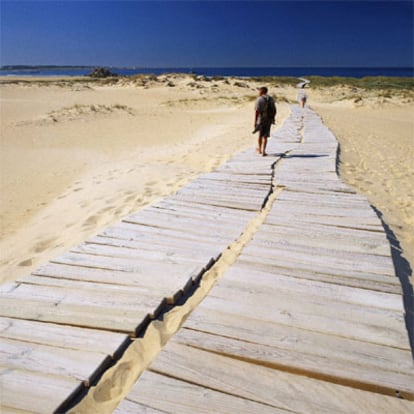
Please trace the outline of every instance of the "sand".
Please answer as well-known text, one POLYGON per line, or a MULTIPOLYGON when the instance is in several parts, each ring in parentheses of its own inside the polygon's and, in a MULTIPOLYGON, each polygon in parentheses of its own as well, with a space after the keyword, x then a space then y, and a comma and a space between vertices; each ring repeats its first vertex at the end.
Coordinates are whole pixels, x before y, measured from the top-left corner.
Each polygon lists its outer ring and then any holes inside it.
MULTIPOLYGON (((246 80, 238 87, 235 80, 195 81, 188 76, 172 76, 162 78, 103 84, 70 80, 1 84, 1 184, 1 281, 14 280, 127 215, 175 191, 200 174, 212 170, 237 152, 255 144, 255 137, 251 134, 253 119, 253 105, 258 84, 246 80)), ((320 114, 341 143, 340 174, 345 181, 362 193, 384 214, 384 218, 401 242, 404 256, 414 265, 414 231, 413 102, 401 97, 387 101, 373 94, 364 100, 334 98, 348 92, 346 88, 308 90, 309 104, 320 114)), ((88 412, 98 404, 102 412, 110 412, 125 395, 134 381, 207 293, 216 279, 229 267, 265 217, 266 209, 249 223, 243 236, 230 247, 210 270, 196 294, 182 307, 175 308, 163 322, 153 322, 144 338, 136 340, 119 364, 108 370, 100 383, 83 402, 79 412, 88 412)), ((296 99, 296 90, 292 87, 275 87, 270 90, 278 99, 278 126, 284 121, 290 111, 284 101, 296 99)))
MULTIPOLYGON (((239 151, 256 144, 252 134, 253 104, 259 84, 252 81, 230 79, 210 80, 182 75, 169 75, 157 77, 146 76, 113 84, 109 81, 96 82, 73 79, 33 79, 17 82, 10 78, 0 85, 1 101, 1 204, 0 281, 14 280, 93 235, 103 228, 157 200, 172 193, 202 173, 212 170, 239 151)), ((346 182, 368 197, 371 203, 380 211, 400 241, 406 258, 414 267, 414 162, 414 106, 412 96, 391 96, 381 91, 357 92, 348 87, 312 88, 308 89, 309 103, 321 115, 341 143, 340 174, 346 182)), ((295 87, 269 86, 278 103, 278 126, 290 112, 285 101, 297 99, 295 87)))
MULTIPOLYGON (((194 80, 188 76, 172 76, 155 79, 148 78, 112 85, 63 80, 43 82, 33 79, 27 82, 1 84, 1 186, 2 201, 0 206, 1 240, 0 281, 14 280, 97 233, 101 229, 159 199, 172 193, 200 174, 214 169, 237 152, 255 144, 255 138, 251 133, 253 121, 253 105, 258 85, 253 82, 243 86, 234 86, 235 80, 220 81, 194 80)), ((281 103, 278 107, 278 126, 282 123, 289 113, 288 105, 281 103)))
POLYGON ((311 103, 339 141, 341 146, 340 165, 340 174, 343 180, 368 198, 371 204, 383 214, 383 219, 390 227, 401 244, 402 254, 408 261, 412 270, 414 266, 414 104, 405 102, 397 98, 390 102, 384 102, 380 100, 369 100, 362 104, 356 105, 352 101, 339 103, 331 102, 322 102, 324 97, 317 93, 316 98, 320 101, 311 103))

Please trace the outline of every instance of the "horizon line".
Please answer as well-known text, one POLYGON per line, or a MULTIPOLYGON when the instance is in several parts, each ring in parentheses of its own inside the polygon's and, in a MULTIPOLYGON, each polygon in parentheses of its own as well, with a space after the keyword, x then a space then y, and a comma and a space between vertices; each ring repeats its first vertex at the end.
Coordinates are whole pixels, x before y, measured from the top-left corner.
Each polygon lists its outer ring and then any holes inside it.
POLYGON ((276 66, 271 65, 259 66, 249 66, 245 65, 239 66, 204 66, 206 65, 198 66, 186 65, 182 66, 176 65, 161 66, 153 65, 144 66, 140 65, 133 65, 129 66, 123 65, 107 65, 103 64, 99 65, 88 64, 88 65, 83 64, 75 65, 37 64, 5 64, 0 66, 1 69, 8 67, 22 67, 33 68, 44 67, 67 68, 86 68, 107 67, 123 69, 174 69, 178 68, 183 69, 193 69, 197 68, 204 69, 223 69, 244 68, 249 69, 253 68, 260 69, 275 68, 280 69, 303 68, 322 68, 345 69, 353 68, 372 69, 414 69, 414 65, 390 66, 364 66, 358 65, 354 66, 350 65, 349 66, 319 65, 296 65, 288 66, 290 65, 276 66))

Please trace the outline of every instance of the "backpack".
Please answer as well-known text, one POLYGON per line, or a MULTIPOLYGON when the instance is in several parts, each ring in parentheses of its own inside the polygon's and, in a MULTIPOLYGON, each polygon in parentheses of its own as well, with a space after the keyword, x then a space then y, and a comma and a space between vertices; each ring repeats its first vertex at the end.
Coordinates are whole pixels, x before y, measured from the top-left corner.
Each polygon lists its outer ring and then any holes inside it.
POLYGON ((266 118, 273 121, 274 123, 275 117, 277 112, 275 102, 273 98, 269 96, 268 97, 266 100, 267 104, 266 111, 266 118))
POLYGON ((269 120, 273 122, 275 122, 276 112, 276 107, 274 99, 270 96, 269 95, 265 95, 263 96, 265 103, 266 101, 266 105, 263 112, 262 113, 262 117, 269 120))

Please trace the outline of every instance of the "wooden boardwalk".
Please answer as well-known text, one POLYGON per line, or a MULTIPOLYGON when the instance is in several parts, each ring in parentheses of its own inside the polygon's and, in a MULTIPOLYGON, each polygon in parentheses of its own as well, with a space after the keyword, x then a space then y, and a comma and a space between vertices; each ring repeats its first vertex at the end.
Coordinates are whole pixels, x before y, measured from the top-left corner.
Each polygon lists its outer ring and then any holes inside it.
POLYGON ((154 318, 179 300, 232 242, 237 239, 249 220, 259 212, 271 189, 271 166, 276 158, 260 159, 252 156, 252 150, 242 153, 215 172, 202 176, 172 196, 133 215, 38 269, 28 276, 0 287, 0 333, 1 337, 0 364, 1 413, 20 411, 26 412, 49 413, 61 409, 62 404, 83 395, 88 388, 107 369, 154 318))
POLYGON ((129 396, 118 406, 117 413, 271 413, 372 413, 409 413, 413 403, 395 397, 395 393, 412 400, 414 393, 414 370, 405 326, 400 284, 394 273, 389 246, 380 222, 367 202, 339 180, 335 171, 337 142, 312 111, 304 112, 293 106, 291 116, 268 144, 269 157, 259 157, 252 149, 239 154, 214 172, 202 176, 172 196, 127 218, 18 281, 2 286, 0 290, 0 361, 1 413, 39 413, 64 412, 63 404, 79 398, 144 330, 148 323, 180 300, 259 213, 273 190, 274 178, 281 191, 265 221, 237 260, 139 380, 129 396))
MULTIPOLYGON (((343 184, 336 174, 337 141, 314 112, 307 110, 304 121, 304 140, 285 157, 276 170, 276 184, 283 187, 265 221, 235 263, 220 280, 139 380, 128 397, 118 407, 116 414, 141 412, 150 413, 371 413, 414 413, 414 367, 405 325, 400 283, 395 275, 389 246, 380 221, 365 199, 343 184)), ((282 141, 280 137, 269 145, 270 152, 278 152, 282 141)))

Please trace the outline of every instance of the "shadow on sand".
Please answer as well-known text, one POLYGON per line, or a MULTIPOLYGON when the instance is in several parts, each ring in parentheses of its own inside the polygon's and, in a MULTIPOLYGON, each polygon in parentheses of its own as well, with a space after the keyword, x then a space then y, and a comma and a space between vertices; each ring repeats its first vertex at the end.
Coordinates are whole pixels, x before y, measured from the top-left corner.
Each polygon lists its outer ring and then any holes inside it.
POLYGON ((410 264, 402 255, 402 251, 400 243, 395 234, 383 219, 383 214, 375 206, 371 206, 381 221, 391 248, 391 254, 396 275, 400 281, 403 293, 403 301, 405 313, 405 321, 413 358, 414 358, 414 310, 413 287, 410 281, 410 278, 412 274, 412 270, 410 264))

